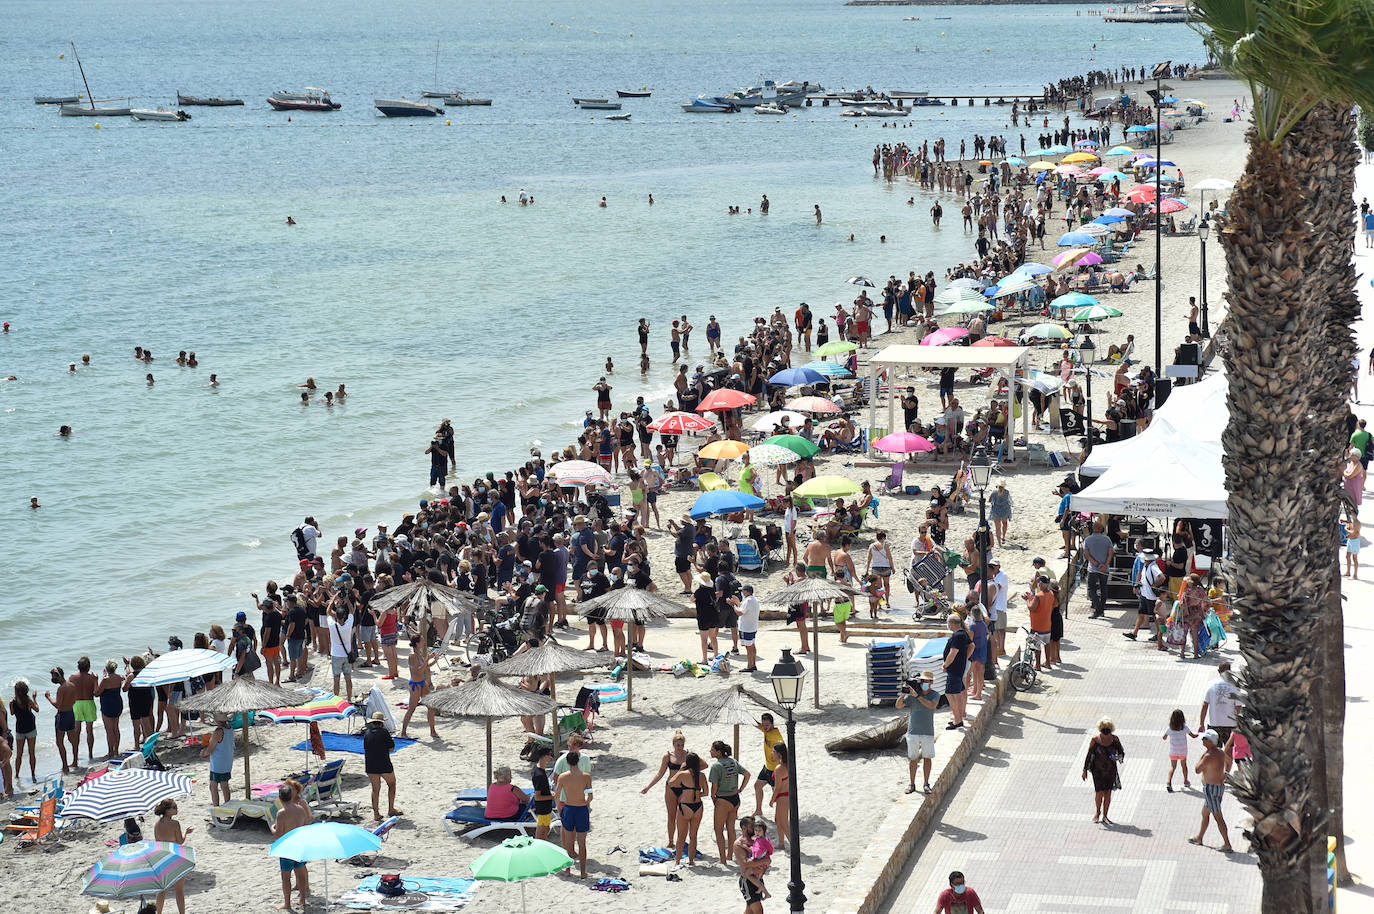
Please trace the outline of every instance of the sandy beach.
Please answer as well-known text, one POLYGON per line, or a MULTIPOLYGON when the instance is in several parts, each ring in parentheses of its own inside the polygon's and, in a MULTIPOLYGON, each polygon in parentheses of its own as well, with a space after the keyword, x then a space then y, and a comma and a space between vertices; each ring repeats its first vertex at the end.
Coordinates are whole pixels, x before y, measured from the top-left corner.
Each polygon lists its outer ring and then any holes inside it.
MULTIPOLYGON (((733 741, 732 727, 700 725, 676 720, 671 706, 680 699, 738 683, 771 696, 766 673, 784 647, 797 647, 796 632, 766 617, 758 638, 760 674, 733 672, 696 678, 657 671, 636 676, 634 712, 621 703, 604 704, 588 748, 596 795, 591 811, 588 866, 592 877, 624 877, 633 887, 606 903, 624 910, 667 910, 678 907, 737 910, 741 902, 733 868, 718 864, 709 808, 700 833, 704 863, 678 870, 681 883, 639 873, 637 848, 667 844, 663 783, 642 795, 675 728, 685 731, 688 749, 705 757, 713 739, 733 741)), ((911 599, 894 576, 893 604, 878 623, 863 623, 867 605, 857 605, 848 643, 841 646, 832 626, 822 626, 820 647, 822 708, 813 708, 808 697, 798 709, 796 783, 801 809, 801 843, 809 904, 819 911, 837 891, 890 806, 920 799, 902 796, 907 770, 900 751, 836 755, 824 751, 826 741, 897 715, 890 706, 869 708, 865 700, 865 646, 871 637, 925 636, 911 621, 911 599)), ((420 740, 394 754, 402 816, 372 867, 330 862, 329 885, 334 898, 369 874, 400 873, 407 877, 468 876, 468 864, 492 844, 450 837, 439 821, 459 789, 482 786, 486 744, 481 723, 439 718, 440 740, 430 739, 418 713, 409 733, 420 740)), ((271 837, 259 822, 222 830, 206 823, 208 769, 194 749, 170 748, 161 753, 168 765, 196 778, 194 795, 182 802, 180 821, 190 827, 200 863, 186 881, 188 911, 212 913, 267 909, 281 903, 277 864, 265 854, 271 837)), ((44 855, 0 853, 0 871, 16 911, 86 911, 90 900, 79 898, 82 874, 121 829, 115 822, 67 833, 44 855)), ((1024 457, 1004 478, 1014 500, 1008 547, 997 551, 1016 593, 1031 577, 1031 558, 1043 555, 1056 573, 1062 571, 1053 486, 1067 470, 1029 464, 1024 457)), ((1223 123, 1225 113, 1244 90, 1230 80, 1170 80, 1177 94, 1207 101, 1211 118, 1177 134, 1164 155, 1182 167, 1191 185, 1206 177, 1235 179, 1244 165, 1244 123, 1223 123)), ((1200 244, 1196 235, 1163 238, 1163 313, 1165 365, 1187 329, 1187 298, 1198 293, 1200 244)), ((1101 296, 1125 315, 1098 325, 1098 352, 1135 334, 1137 360, 1151 361, 1154 342, 1154 286, 1142 281, 1127 293, 1101 296)), ((305 755, 289 747, 306 737, 303 725, 254 728, 253 781, 274 781, 303 767, 305 755)), ((865 529, 853 553, 859 564, 875 529, 886 530, 900 566, 925 512, 924 498, 882 496, 876 528, 865 529)), ((646 644, 657 667, 700 657, 695 625, 684 617, 650 627, 646 644)), ((577 878, 551 877, 527 885, 531 910, 573 910, 600 903, 577 878)), ((345 759, 343 821, 372 822, 362 755, 330 754, 345 759)), ((518 721, 494 724, 495 764, 512 766, 517 784, 529 785, 518 721)), ((656 583, 667 594, 677 593, 670 534, 651 529, 651 562, 656 583)), ((518 886, 482 883, 465 910, 497 913, 516 909, 518 886)), ((1208 295, 1213 332, 1224 317, 1224 261, 1219 245, 1209 241, 1208 295)), ((853 457, 829 456, 817 459, 817 472, 876 482, 888 475, 882 467, 853 467, 853 457)), ((356 674, 355 692, 379 685, 395 706, 406 697, 404 681, 381 682, 381 667, 356 674)), ((774 896, 764 909, 785 910, 787 862, 781 850, 766 881, 774 896)), ((740 759, 752 773, 762 767, 762 735, 746 728, 740 734, 740 759)), ((956 550, 978 523, 976 498, 968 511, 952 517, 947 544, 956 550)), ((952 471, 925 469, 919 461, 906 468, 906 484, 947 486, 952 471)), ((676 491, 659 499, 663 520, 685 513, 697 493, 676 491)), ((987 402, 987 388, 970 385, 964 376, 955 391, 969 413, 987 402)), ((608 680, 607 671, 559 677, 558 694, 567 699, 583 683, 608 680)), ((781 587, 781 567, 774 562, 766 575, 741 574, 763 594, 781 587)), ((1095 412, 1103 413, 1113 369, 1103 366, 1093 380, 1095 412)), ((926 416, 939 411, 933 374, 927 388, 913 378, 926 416)), ((1153 238, 1145 235, 1125 259, 1150 265, 1154 260, 1153 238)), ((962 733, 944 733, 945 714, 936 718, 941 760, 962 733)), ((1065 451, 1062 436, 1032 429, 1030 442, 1065 451)), ((883 345, 910 341, 907 334, 887 334, 861 353, 861 363, 883 345)), ((586 642, 580 619, 561 643, 579 648, 586 642)), ((988 329, 1010 337, 1033 320, 1020 319, 988 329)), ((1051 229, 1045 251, 1031 250, 1031 258, 1048 263, 1058 231, 1051 229)), ((1058 347, 1046 347, 1032 356, 1036 367, 1047 368, 1058 347)), ((910 266, 942 274, 947 264, 924 263, 915 251, 910 266)), ((311 685, 328 687, 328 667, 315 665, 311 685)), ((232 782, 242 793, 242 746, 238 747, 232 782)), ((311 885, 322 892, 323 866, 311 863, 311 885)), ((1024 606, 1013 600, 1011 628, 1025 621, 1024 606)), ((1200 211, 1198 192, 1189 190, 1187 219, 1200 211)), ((864 168, 862 142, 856 142, 853 168, 864 168)), ((944 232, 960 231, 950 206, 944 232)), ((910 185, 918 203, 935 195, 910 185)), ((745 812, 752 810, 753 784, 745 789, 745 812)), ((347 730, 345 722, 331 721, 323 729, 347 730)))

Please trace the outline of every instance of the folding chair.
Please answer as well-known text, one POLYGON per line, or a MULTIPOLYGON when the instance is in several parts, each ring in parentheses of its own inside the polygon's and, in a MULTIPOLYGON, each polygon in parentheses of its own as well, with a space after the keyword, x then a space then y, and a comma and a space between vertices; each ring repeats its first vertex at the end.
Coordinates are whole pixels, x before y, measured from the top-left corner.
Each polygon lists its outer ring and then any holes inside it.
POLYGON ((4 830, 18 833, 19 847, 44 846, 46 839, 53 835, 56 829, 58 799, 55 795, 48 797, 41 802, 36 821, 29 823, 17 823, 4 826, 4 830))
POLYGON ((764 571, 765 559, 760 554, 753 540, 744 539, 738 541, 734 544, 737 557, 737 566, 742 571, 764 571))
MULTIPOLYGON (((400 816, 390 816, 368 830, 374 835, 378 837, 385 843, 389 833, 400 820, 400 816)), ((380 855, 380 851, 371 855, 361 854, 354 856, 349 862, 360 866, 369 867, 374 865, 380 855)))
POLYGON ((905 463, 902 459, 894 462, 889 477, 880 482, 885 493, 899 493, 903 491, 903 482, 905 463))

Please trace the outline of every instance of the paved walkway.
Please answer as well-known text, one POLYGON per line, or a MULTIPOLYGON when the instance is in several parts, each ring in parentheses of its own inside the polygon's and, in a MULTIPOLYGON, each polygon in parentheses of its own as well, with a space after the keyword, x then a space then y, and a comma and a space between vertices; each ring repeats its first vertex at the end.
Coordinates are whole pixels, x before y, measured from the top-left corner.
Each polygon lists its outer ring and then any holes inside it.
MULTIPOLYGON (((1253 857, 1243 853, 1224 855, 1214 828, 1201 849, 1186 842, 1198 829, 1202 800, 1196 774, 1193 789, 1183 791, 1181 777, 1175 776, 1175 794, 1166 793, 1167 753, 1162 738, 1171 710, 1181 708, 1195 727, 1203 693, 1215 676, 1217 659, 1183 661, 1121 637, 1135 613, 1111 606, 1105 620, 1089 621, 1084 591, 1072 603, 1063 652, 1065 667, 1043 676, 1031 692, 1018 694, 1005 705, 983 751, 978 754, 881 910, 892 914, 930 911, 951 870, 962 870, 990 913, 1065 914, 1072 912, 1191 912, 1221 914, 1257 911, 1262 881, 1253 857), (1098 719, 1110 716, 1127 755, 1111 810, 1115 828, 1094 824, 1092 785, 1079 779, 1084 755, 1098 719)), ((1240 833, 1243 810, 1228 793, 1223 807, 1234 847, 1246 847, 1240 833)), ((1201 742, 1190 745, 1190 762, 1196 762, 1201 742)))

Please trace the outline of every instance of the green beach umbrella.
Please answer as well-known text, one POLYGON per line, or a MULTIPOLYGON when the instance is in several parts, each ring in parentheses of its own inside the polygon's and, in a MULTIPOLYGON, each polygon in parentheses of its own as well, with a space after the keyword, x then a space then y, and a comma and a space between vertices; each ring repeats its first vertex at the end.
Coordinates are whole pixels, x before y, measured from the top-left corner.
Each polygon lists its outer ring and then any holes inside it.
POLYGON ((853 342, 838 340, 825 343, 814 350, 814 354, 818 356, 825 356, 841 354, 854 350, 858 348, 857 344, 853 342))
POLYGON ((1100 320, 1122 316, 1123 312, 1112 307, 1101 305, 1092 305, 1081 309, 1070 315, 1071 320, 1082 322, 1100 320))
POLYGON ((969 301, 965 301, 951 306, 940 312, 940 315, 979 313, 989 311, 994 309, 994 305, 989 302, 985 297, 981 302, 969 301))
POLYGON ((475 879, 511 882, 521 883, 522 911, 526 911, 524 881, 550 875, 572 866, 574 861, 562 848, 549 842, 523 835, 508 839, 480 856, 469 867, 475 879))
POLYGON ((963 304, 986 304, 986 298, 980 293, 971 289, 948 286, 936 293, 933 303, 951 308, 963 304))
POLYGON ((780 446, 792 451, 803 459, 814 457, 819 451, 819 446, 798 435, 776 435, 766 439, 765 443, 780 446))

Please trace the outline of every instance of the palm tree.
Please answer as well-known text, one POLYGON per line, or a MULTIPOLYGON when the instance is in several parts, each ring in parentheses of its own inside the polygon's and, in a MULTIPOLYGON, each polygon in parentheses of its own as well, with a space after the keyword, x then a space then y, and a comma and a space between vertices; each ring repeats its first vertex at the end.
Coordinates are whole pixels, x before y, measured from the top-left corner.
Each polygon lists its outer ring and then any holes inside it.
POLYGON ((1344 392, 1349 389, 1350 303, 1340 297, 1354 288, 1349 261, 1353 151, 1352 104, 1374 106, 1374 6, 1367 0, 1196 0, 1201 32, 1221 64, 1250 86, 1255 114, 1247 165, 1231 199, 1229 221, 1220 233, 1229 271, 1229 421, 1223 437, 1241 652, 1247 661, 1240 680, 1247 696, 1239 727, 1251 742, 1255 763, 1233 781, 1255 824, 1247 835, 1262 867, 1265 914, 1323 909, 1325 808, 1313 800, 1313 757, 1327 729, 1323 720, 1311 725, 1313 685, 1327 644, 1342 642, 1322 604, 1333 583, 1329 572, 1338 504, 1326 491, 1344 439, 1331 420, 1344 415, 1344 392))

